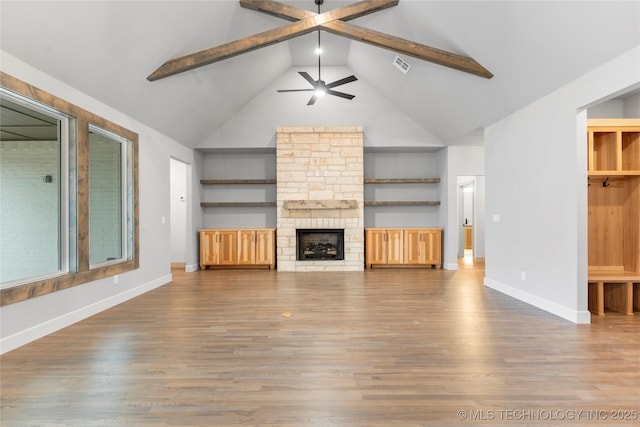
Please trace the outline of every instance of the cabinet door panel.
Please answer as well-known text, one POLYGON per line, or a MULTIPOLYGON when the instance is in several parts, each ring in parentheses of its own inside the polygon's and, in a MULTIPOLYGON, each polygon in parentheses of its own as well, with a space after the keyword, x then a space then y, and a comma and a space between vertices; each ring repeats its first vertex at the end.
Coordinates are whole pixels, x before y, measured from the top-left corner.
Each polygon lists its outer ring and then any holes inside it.
POLYGON ((432 264, 438 266, 441 264, 441 230, 424 230, 423 233, 424 260, 423 262, 427 264, 432 264))
POLYGON ((216 265, 217 241, 217 233, 212 231, 200 231, 200 266, 202 270, 208 265, 216 265))
POLYGON ((402 264, 404 260, 403 254, 404 250, 403 239, 403 230, 387 230, 387 264, 402 264))
POLYGON ((255 264, 265 265, 267 264, 274 268, 273 262, 274 256, 274 234, 273 230, 257 230, 255 236, 255 264))
POLYGON ((365 252, 366 256, 366 265, 370 268, 372 264, 386 264, 386 230, 377 230, 367 229, 365 234, 366 246, 365 252))
POLYGON ((423 230, 405 230, 404 239, 405 255, 405 264, 420 264, 424 263, 425 255, 423 237, 424 239, 423 230))
POLYGON ((218 261, 217 259, 219 265, 232 265, 237 264, 237 230, 219 230, 219 242, 218 261))
POLYGON ((253 230, 238 230, 238 264, 245 265, 250 265, 255 264, 256 260, 256 248, 255 244, 256 232, 253 230))

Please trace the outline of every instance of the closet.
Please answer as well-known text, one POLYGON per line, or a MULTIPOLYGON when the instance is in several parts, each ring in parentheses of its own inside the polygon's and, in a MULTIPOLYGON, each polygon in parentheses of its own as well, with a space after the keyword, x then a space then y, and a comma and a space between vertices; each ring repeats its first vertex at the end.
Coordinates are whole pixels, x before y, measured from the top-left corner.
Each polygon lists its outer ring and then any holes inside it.
POLYGON ((635 311, 640 310, 640 119, 594 119, 588 121, 588 246, 589 286, 589 310, 596 314, 603 315, 607 309, 631 315, 635 311))

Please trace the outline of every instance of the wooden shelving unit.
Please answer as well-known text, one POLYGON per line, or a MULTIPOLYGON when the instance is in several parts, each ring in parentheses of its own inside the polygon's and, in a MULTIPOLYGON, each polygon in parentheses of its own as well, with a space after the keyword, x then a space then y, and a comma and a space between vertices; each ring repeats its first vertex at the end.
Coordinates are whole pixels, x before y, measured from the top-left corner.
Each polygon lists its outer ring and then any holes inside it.
POLYGON ((599 119, 588 121, 588 225, 589 309, 596 314, 603 315, 606 308, 629 315, 640 309, 640 119, 599 119))
MULTIPOLYGON (((376 185, 393 184, 400 185, 411 184, 436 184, 440 183, 440 178, 364 178, 364 184, 376 185)), ((426 200, 396 201, 390 201, 364 200, 364 206, 438 206, 442 203, 439 201, 426 200)))
POLYGON ((242 185, 265 184, 276 184, 276 179, 203 179, 199 181, 203 185, 242 185))
MULTIPOLYGON (((276 184, 276 179, 201 179, 200 181, 201 185, 207 186, 218 185, 269 185, 276 184)), ((222 202, 223 201, 214 202, 210 201, 200 202, 201 207, 206 208, 240 207, 276 207, 276 201, 236 201, 222 202)))
POLYGON ((364 181, 365 184, 435 184, 440 183, 440 178, 365 178, 364 181))
POLYGON ((244 207, 276 207, 276 202, 265 201, 267 202, 200 202, 201 207, 244 207))
POLYGON ((364 206, 438 206, 442 203, 439 201, 364 201, 364 206))

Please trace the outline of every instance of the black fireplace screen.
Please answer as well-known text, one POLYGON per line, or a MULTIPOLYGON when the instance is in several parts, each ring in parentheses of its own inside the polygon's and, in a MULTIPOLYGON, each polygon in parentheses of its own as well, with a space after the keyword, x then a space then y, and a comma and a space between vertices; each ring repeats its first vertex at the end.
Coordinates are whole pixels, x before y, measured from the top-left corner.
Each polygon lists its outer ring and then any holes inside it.
POLYGON ((296 229, 297 255, 297 260, 344 260, 344 229, 296 229))

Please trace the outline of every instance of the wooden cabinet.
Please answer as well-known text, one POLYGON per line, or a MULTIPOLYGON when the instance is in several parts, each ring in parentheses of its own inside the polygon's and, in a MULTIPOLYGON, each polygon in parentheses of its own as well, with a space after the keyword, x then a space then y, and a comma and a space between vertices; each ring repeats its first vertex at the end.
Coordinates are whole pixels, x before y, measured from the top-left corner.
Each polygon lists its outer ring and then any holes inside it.
POLYGON ((472 226, 466 226, 465 224, 464 229, 464 249, 467 250, 472 249, 473 247, 472 243, 473 239, 473 230, 472 226))
POLYGON ((202 229, 200 233, 200 268, 204 270, 211 266, 266 266, 271 269, 275 269, 275 229, 202 229))
POLYGON ((365 262, 367 268, 371 268, 375 265, 391 265, 395 266, 412 265, 429 265, 433 267, 441 265, 441 230, 433 228, 415 229, 391 228, 387 229, 377 228, 366 228, 365 233, 365 262))
POLYGON ((593 289, 599 289, 603 297, 598 297, 595 292, 590 292, 589 299, 590 310, 602 315, 604 307, 624 306, 628 315, 633 296, 629 289, 635 290, 633 283, 640 282, 640 119, 596 119, 588 121, 588 251, 589 281, 593 289), (606 296, 609 289, 616 294, 616 298, 606 296), (593 311, 593 306, 600 306, 600 309, 593 311), (617 291, 624 288, 624 292, 617 291))
POLYGON ((366 264, 369 269, 374 264, 384 265, 393 264, 403 264, 403 233, 402 229, 367 229, 365 233, 365 246, 366 264))
POLYGON ((441 262, 441 231, 438 229, 404 229, 405 264, 416 264, 423 265, 440 266, 441 262))
POLYGON ((235 249, 237 240, 237 232, 228 230, 201 230, 200 235, 200 244, 201 262, 200 260, 201 269, 208 265, 233 265, 237 263, 236 258, 237 250, 235 249))

